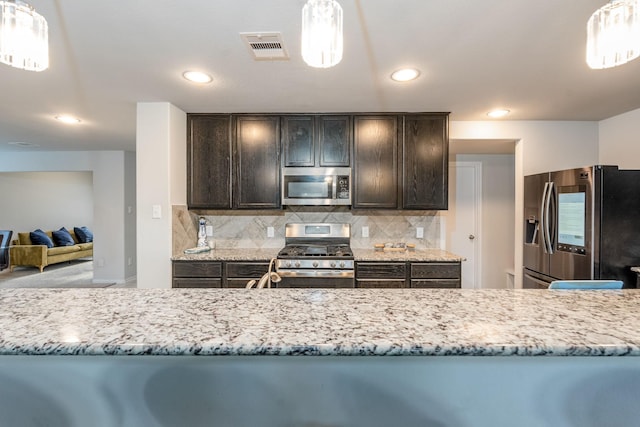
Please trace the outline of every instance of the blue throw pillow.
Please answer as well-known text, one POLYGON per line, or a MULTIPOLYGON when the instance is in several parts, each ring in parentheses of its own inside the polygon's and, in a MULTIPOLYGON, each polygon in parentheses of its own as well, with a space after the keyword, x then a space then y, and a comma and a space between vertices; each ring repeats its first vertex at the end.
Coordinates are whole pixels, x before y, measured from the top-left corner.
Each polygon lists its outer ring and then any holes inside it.
POLYGON ((54 242, 56 246, 71 246, 75 245, 75 241, 67 229, 63 227, 60 230, 52 232, 54 242))
POLYGON ((54 244, 50 237, 46 233, 40 229, 37 229, 30 233, 30 238, 31 242, 35 245, 45 245, 49 248, 54 247, 54 244))
POLYGON ((86 243, 93 242, 93 233, 85 226, 79 228, 78 227, 74 227, 74 232, 80 244, 81 243, 86 243))

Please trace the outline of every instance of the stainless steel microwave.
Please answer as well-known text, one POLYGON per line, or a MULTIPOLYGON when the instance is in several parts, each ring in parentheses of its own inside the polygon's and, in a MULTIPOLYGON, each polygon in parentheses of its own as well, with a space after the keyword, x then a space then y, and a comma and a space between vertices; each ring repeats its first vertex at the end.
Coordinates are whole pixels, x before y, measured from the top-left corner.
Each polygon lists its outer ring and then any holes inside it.
POLYGON ((351 205, 351 168, 345 167, 284 167, 282 177, 282 205, 351 205))

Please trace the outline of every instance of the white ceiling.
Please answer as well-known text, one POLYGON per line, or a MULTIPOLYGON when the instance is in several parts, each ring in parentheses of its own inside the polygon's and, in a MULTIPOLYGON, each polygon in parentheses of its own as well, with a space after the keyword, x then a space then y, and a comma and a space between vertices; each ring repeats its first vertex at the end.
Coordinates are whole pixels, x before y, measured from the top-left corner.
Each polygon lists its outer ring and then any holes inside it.
POLYGON ((40 73, 18 70, 0 63, 0 151, 25 150, 135 150, 136 102, 170 102, 186 112, 339 112, 450 111, 452 120, 488 120, 485 113, 494 106, 512 109, 508 120, 602 120, 640 107, 640 60, 609 70, 590 70, 584 60, 587 18, 608 0, 559 1, 555 0, 339 0, 344 10, 344 58, 336 68, 316 69, 305 66, 300 54, 301 10, 306 0, 182 0, 138 0, 126 2, 67 0, 33 0, 29 1, 50 23, 50 68, 40 73), (254 31, 280 31, 291 60, 274 62, 254 62, 238 33, 254 31), (423 70, 420 79, 410 83, 393 83, 388 77, 393 70, 409 65, 423 70), (215 81, 200 87, 185 81, 180 74, 189 68, 210 72, 215 81), (83 122, 73 127, 56 122, 52 116, 62 113, 76 114, 83 122), (40 147, 20 148, 8 142, 29 142, 40 147))

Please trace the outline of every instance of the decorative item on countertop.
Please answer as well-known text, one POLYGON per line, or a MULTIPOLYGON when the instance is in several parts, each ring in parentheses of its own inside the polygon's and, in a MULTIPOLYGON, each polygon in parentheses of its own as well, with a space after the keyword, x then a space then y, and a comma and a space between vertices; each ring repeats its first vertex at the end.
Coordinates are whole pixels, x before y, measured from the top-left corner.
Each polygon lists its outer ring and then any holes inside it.
POLYGON ((206 228, 206 220, 204 217, 200 217, 199 220, 199 225, 198 238, 196 247, 201 248, 205 248, 203 247, 209 248, 209 245, 207 237, 206 228))
POLYGON ((374 248, 376 251, 393 252, 406 252, 407 250, 411 251, 415 251, 415 244, 410 244, 400 242, 394 243, 374 244, 374 248))
POLYGON ((184 250, 184 254, 197 254, 207 252, 211 250, 211 246, 207 238, 206 221, 205 217, 200 217, 199 220, 198 238, 196 247, 184 250))
POLYGON ((184 253, 187 254, 197 254, 201 253, 208 252, 212 249, 207 246, 205 247, 199 247, 191 248, 184 250, 184 253))

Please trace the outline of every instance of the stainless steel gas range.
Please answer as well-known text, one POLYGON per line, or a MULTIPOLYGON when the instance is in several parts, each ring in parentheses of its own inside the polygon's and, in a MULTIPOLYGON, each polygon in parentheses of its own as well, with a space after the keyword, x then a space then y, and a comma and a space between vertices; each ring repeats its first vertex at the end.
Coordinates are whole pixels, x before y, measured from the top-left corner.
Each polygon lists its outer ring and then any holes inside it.
POLYGON ((276 287, 313 287, 336 288, 353 288, 355 283, 354 276, 354 257, 350 245, 350 224, 318 223, 292 223, 286 224, 285 233, 285 247, 278 253, 275 266, 275 270, 282 280, 278 283, 276 287))

